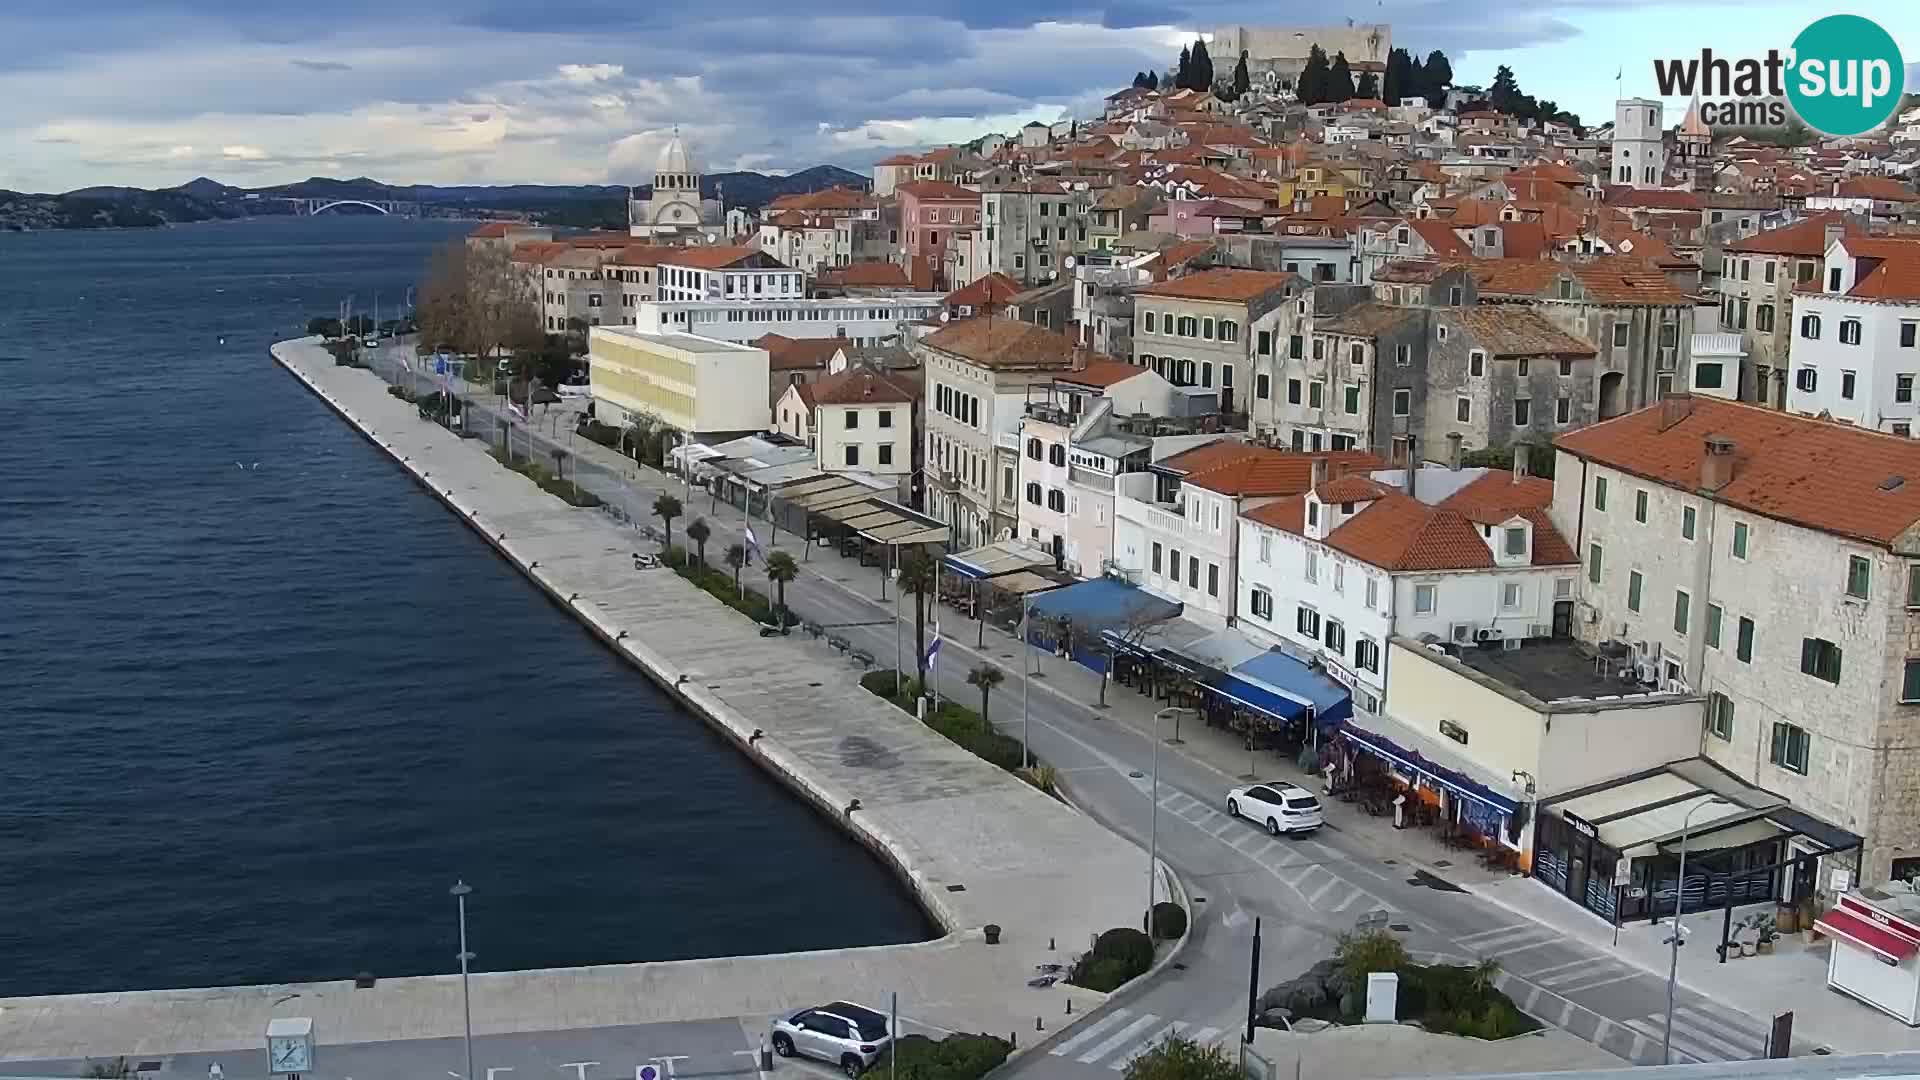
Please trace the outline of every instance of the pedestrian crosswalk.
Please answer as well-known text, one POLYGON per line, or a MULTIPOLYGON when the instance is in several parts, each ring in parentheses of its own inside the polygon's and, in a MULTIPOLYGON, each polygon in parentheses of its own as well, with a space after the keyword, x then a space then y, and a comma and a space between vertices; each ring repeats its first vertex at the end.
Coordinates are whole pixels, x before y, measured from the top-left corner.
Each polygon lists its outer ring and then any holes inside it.
MULTIPOLYGON (((1727 1015, 1703 1005, 1681 1005, 1673 1013, 1672 1043, 1674 1063, 1745 1060, 1763 1058, 1767 1054, 1768 1032, 1755 1027, 1751 1020, 1727 1015)), ((1644 1053, 1636 1052, 1635 1058, 1645 1063, 1659 1063, 1664 1058, 1663 1041, 1666 1031, 1666 1014, 1662 1012, 1626 1022, 1627 1026, 1646 1041, 1644 1053)), ((1636 1039, 1636 1051, 1643 1049, 1636 1039)))
POLYGON ((1197 1026, 1186 1021, 1165 1019, 1152 1013, 1138 1013, 1126 1008, 1114 1008, 1050 1049, 1049 1055, 1071 1059, 1079 1064, 1106 1068, 1114 1072, 1122 1072, 1138 1057, 1171 1038, 1185 1038, 1203 1046, 1216 1044, 1225 1036, 1224 1030, 1218 1027, 1197 1026))
POLYGON ((1159 803, 1162 810, 1210 835, 1256 863, 1293 892, 1304 905, 1317 911, 1357 916, 1376 911, 1398 916, 1398 909, 1365 884, 1352 880, 1363 875, 1352 873, 1351 857, 1309 838, 1273 838, 1253 822, 1238 819, 1182 792, 1163 793, 1159 803))

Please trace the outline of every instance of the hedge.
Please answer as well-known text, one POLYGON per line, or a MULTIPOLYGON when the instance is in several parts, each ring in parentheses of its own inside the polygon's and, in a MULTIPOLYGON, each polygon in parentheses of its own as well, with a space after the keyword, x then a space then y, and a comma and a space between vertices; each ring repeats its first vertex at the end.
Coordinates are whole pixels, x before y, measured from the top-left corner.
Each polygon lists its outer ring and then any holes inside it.
POLYGON ((1154 951, 1152 942, 1144 932, 1133 928, 1119 927, 1102 933, 1095 941, 1093 948, 1078 959, 1068 977, 1069 983, 1102 992, 1110 992, 1131 979, 1147 972, 1152 967, 1154 951))
MULTIPOLYGON (((676 546, 669 549, 665 559, 681 576, 728 606, 765 625, 777 625, 775 606, 763 593, 744 585, 745 569, 741 591, 736 593, 732 574, 703 567, 697 559, 690 558, 683 548, 676 546)), ((796 625, 799 620, 788 611, 785 615, 785 626, 796 625)))
MULTIPOLYGON (((1022 746, 1019 740, 992 730, 978 713, 952 700, 942 700, 938 708, 931 710, 925 721, 926 725, 976 756, 1010 772, 1018 772, 1023 766, 1022 746)), ((917 714, 917 700, 921 691, 918 679, 902 674, 899 680, 901 692, 897 698, 894 693, 896 673, 892 668, 867 673, 860 679, 861 685, 870 692, 888 700, 904 711, 917 714)))
POLYGON ((893 1076, 893 1062, 897 1058, 897 1080, 977 1080, 1006 1060, 1012 1049, 1010 1042, 993 1036, 962 1033, 956 1033, 937 1040, 920 1035, 907 1035, 896 1038, 887 1051, 878 1058, 869 1073, 876 1076, 893 1076))
POLYGON ((1161 940, 1170 940, 1182 937, 1187 930, 1188 922, 1187 913, 1179 904, 1169 901, 1162 901, 1155 904, 1152 910, 1152 927, 1154 936, 1161 940))
POLYGON ((497 462, 533 481, 537 486, 576 507, 597 507, 604 501, 589 490, 558 478, 543 466, 532 462, 524 462, 512 456, 505 450, 496 447, 490 454, 497 462))

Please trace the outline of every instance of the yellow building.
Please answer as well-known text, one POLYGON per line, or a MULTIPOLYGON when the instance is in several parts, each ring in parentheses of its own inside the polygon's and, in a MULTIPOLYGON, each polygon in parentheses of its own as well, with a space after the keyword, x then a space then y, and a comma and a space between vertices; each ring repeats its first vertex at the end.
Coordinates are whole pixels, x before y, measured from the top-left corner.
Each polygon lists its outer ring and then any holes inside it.
POLYGON ((648 415, 680 431, 699 436, 765 431, 769 424, 768 386, 769 356, 765 349, 684 333, 651 334, 620 326, 595 326, 589 336, 589 372, 596 417, 605 424, 624 425, 633 415, 648 415))

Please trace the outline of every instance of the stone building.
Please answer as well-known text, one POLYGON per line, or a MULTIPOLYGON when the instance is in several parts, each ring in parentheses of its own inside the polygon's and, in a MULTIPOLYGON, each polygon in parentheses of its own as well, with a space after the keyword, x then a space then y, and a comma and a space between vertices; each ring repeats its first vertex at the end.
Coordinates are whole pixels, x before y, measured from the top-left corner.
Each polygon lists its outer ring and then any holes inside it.
POLYGON ((1134 290, 1133 362, 1150 367, 1176 385, 1217 390, 1221 413, 1246 413, 1255 357, 1272 355, 1286 311, 1309 286, 1299 275, 1277 272, 1215 268, 1134 290))
POLYGON ((1390 24, 1350 24, 1342 26, 1274 27, 1231 26, 1214 30, 1209 51, 1215 59, 1216 74, 1230 73, 1243 50, 1247 55, 1249 73, 1255 85, 1273 92, 1291 95, 1314 46, 1318 45, 1329 60, 1344 53, 1357 81, 1362 71, 1384 73, 1386 60, 1393 47, 1390 24))
POLYGON ((1414 433, 1429 456, 1459 437, 1459 447, 1470 450, 1530 443, 1545 446, 1561 433, 1596 421, 1595 348, 1585 340, 1568 334, 1534 311, 1508 306, 1477 306, 1438 311, 1433 319, 1425 383, 1427 389, 1424 416, 1414 433))
POLYGON ((1740 334, 1750 362, 1740 381, 1740 398, 1785 409, 1788 397, 1793 328, 1791 314, 1795 289, 1818 288, 1825 249, 1843 236, 1862 236, 1866 232, 1860 220, 1835 211, 1815 214, 1792 225, 1763 232, 1726 245, 1718 273, 1722 329, 1740 334))

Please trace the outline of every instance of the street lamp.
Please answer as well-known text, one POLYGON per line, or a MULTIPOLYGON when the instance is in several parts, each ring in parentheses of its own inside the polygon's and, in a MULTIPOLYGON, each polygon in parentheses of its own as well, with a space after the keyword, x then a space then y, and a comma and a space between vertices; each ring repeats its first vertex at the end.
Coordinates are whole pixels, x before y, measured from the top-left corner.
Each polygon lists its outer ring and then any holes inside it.
POLYGON ((1160 721, 1169 716, 1177 718, 1182 713, 1192 711, 1183 708, 1172 707, 1157 710, 1154 717, 1151 782, 1149 859, 1147 871, 1148 897, 1144 928, 1151 935, 1151 917, 1156 895, 1157 834, 1158 786, 1158 757, 1160 721))
POLYGON ((1729 800, 1715 795, 1691 807, 1683 817, 1683 827, 1680 838, 1679 866, 1670 943, 1670 969, 1667 990, 1667 1004, 1665 1030, 1663 1037, 1663 1064, 1671 1064, 1671 1045, 1677 976, 1678 951, 1681 940, 1681 909, 1683 905, 1686 859, 1691 820, 1694 813, 1705 807, 1732 805, 1729 800))
POLYGON ((476 956, 468 949, 466 921, 466 899, 474 890, 461 879, 450 890, 450 894, 456 898, 459 922, 460 950, 458 957, 461 969, 465 1030, 466 1080, 473 1080, 474 1074, 469 973, 469 964, 476 956))
POLYGON ((1031 654, 1031 635, 1030 631, 1031 603, 1024 594, 1021 599, 1023 609, 1020 626, 1023 667, 1022 692, 1022 740, 1023 769, 1032 767, 1029 752, 1028 731, 1030 712, 1030 685, 1036 664, 1031 654))

